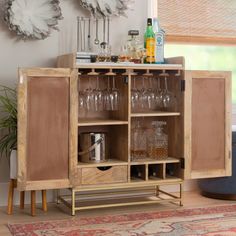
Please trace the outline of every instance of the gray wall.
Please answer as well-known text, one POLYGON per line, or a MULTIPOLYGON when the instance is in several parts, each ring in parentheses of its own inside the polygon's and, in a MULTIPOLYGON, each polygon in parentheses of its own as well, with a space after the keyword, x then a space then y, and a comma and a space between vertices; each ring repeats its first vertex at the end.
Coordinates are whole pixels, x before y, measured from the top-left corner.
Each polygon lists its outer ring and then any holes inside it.
MULTIPOLYGON (((76 16, 88 16, 88 13, 79 6, 79 0, 61 0, 61 6, 64 18, 59 24, 60 32, 54 31, 50 37, 44 40, 38 41, 26 41, 18 40, 14 33, 10 32, 1 18, 0 23, 0 84, 11 86, 17 85, 17 67, 54 67, 56 64, 56 56, 69 52, 75 51, 76 47, 76 16)), ((112 19, 111 28, 111 40, 113 51, 118 53, 119 46, 122 41, 124 42, 127 38, 127 33, 129 29, 140 29, 142 34, 146 23, 147 7, 147 0, 135 0, 135 4, 133 6, 134 10, 128 12, 128 18, 118 17, 112 19)), ((9 178, 9 168, 6 160, 0 160, 0 183, 7 182, 9 178)), ((0 0, 0 5, 2 5, 5 0, 0 0)), ((2 12, 0 12, 0 16, 2 17, 2 12)))

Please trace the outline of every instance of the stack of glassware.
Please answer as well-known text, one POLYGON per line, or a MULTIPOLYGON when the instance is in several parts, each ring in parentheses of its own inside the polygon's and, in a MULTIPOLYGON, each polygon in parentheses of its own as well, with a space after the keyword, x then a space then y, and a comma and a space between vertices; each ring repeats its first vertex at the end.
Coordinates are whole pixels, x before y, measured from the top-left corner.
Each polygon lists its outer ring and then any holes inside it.
POLYGON ((117 89, 114 75, 112 78, 112 86, 111 83, 110 78, 108 75, 107 82, 107 87, 104 89, 101 88, 99 83, 99 79, 97 76, 96 81, 96 87, 94 87, 93 89, 91 80, 94 78, 90 77, 89 78, 89 82, 88 87, 83 90, 79 90, 79 111, 86 114, 90 111, 94 112, 94 111, 98 112, 105 111, 114 111, 119 110, 120 104, 120 93, 119 89, 117 89))
POLYGON ((160 78, 157 78, 157 86, 155 86, 155 81, 153 77, 146 77, 142 76, 141 79, 142 79, 142 83, 141 87, 138 88, 137 84, 138 77, 134 77, 132 82, 131 99, 131 104, 132 112, 145 111, 163 110, 165 111, 170 110, 174 110, 176 106, 177 102, 175 94, 170 91, 168 87, 167 76, 164 77, 164 86, 165 87, 161 88, 160 78))

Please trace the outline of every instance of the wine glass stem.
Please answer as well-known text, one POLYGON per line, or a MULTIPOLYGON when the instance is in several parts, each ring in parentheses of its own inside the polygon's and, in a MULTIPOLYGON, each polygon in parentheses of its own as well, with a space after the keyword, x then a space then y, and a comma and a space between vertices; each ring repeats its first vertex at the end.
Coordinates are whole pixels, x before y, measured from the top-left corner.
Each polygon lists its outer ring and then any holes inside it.
POLYGON ((113 90, 115 90, 115 77, 113 75, 113 90))
POLYGON ((166 76, 165 79, 165 90, 168 91, 167 78, 166 76))
POLYGON ((99 77, 97 75, 97 90, 100 90, 99 85, 99 77))

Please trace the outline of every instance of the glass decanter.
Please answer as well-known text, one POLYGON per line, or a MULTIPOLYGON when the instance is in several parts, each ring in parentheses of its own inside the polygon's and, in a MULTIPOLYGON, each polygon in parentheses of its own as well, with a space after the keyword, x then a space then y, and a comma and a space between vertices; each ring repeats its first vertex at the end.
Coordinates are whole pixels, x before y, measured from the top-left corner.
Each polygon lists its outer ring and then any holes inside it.
POLYGON ((131 158, 132 162, 134 160, 142 159, 147 157, 147 150, 146 152, 147 142, 146 131, 145 127, 143 127, 141 126, 139 121, 135 121, 134 125, 131 130, 131 158))
POLYGON ((147 152, 149 157, 154 159, 163 158, 167 158, 168 156, 168 135, 164 133, 163 129, 166 124, 166 122, 162 121, 153 121, 152 124, 152 133, 149 135, 148 140, 147 152))

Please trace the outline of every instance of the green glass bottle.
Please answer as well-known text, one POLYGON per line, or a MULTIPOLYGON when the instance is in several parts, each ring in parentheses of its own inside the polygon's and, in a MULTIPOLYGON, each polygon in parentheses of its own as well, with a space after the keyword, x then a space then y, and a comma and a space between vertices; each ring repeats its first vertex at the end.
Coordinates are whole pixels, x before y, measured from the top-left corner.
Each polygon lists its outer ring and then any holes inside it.
POLYGON ((152 19, 150 18, 148 18, 147 22, 147 26, 146 31, 144 37, 144 46, 146 50, 146 57, 144 62, 147 63, 155 63, 155 34, 153 30, 152 23, 152 19))

